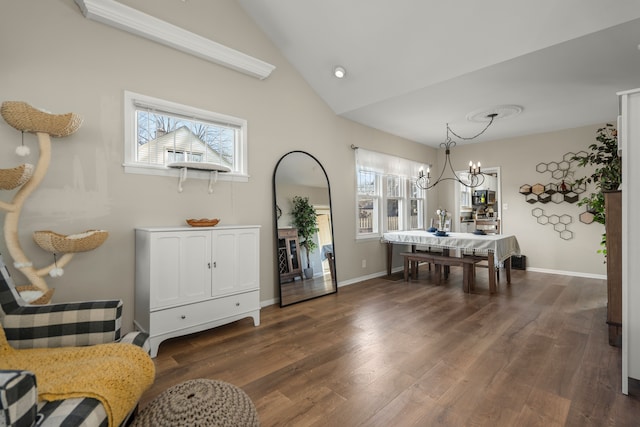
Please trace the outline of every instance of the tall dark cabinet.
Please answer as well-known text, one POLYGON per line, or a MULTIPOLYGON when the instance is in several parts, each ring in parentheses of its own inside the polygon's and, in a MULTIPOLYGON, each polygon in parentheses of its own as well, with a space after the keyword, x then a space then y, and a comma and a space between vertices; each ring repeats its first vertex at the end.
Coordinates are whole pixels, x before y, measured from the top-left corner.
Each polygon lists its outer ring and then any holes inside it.
POLYGON ((608 298, 607 309, 607 321, 609 332, 609 345, 621 346, 622 336, 622 223, 622 192, 619 191, 604 192, 605 197, 606 239, 607 257, 606 255, 607 271, 607 294, 608 298))

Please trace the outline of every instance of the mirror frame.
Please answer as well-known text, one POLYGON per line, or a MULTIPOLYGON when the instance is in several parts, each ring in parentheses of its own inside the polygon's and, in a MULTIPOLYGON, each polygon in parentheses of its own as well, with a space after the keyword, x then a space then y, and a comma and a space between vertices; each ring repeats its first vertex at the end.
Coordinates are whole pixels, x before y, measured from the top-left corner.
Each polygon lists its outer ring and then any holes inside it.
POLYGON ((274 259, 276 283, 278 283, 279 297, 280 308, 302 302, 337 293, 338 289, 335 243, 331 189, 330 182, 326 170, 320 161, 314 156, 306 151, 298 150, 294 150, 286 153, 280 158, 274 168, 272 179, 273 213, 274 223, 274 259), (281 163, 291 154, 301 154, 310 157, 321 169, 326 181, 328 194, 330 230, 331 240, 333 247, 333 256, 330 262, 333 262, 333 275, 331 279, 333 290, 328 292, 293 301, 285 304, 282 297, 282 284, 279 268, 278 248, 279 234, 278 220, 282 212, 277 203, 276 176, 281 163))

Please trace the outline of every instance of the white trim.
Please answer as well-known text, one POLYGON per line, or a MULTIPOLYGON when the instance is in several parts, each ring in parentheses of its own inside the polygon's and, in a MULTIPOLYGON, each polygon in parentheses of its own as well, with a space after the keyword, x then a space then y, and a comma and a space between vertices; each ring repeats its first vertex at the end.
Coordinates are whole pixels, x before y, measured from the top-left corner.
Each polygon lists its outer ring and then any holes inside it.
MULTIPOLYGON (((132 163, 123 163, 125 173, 162 176, 180 177, 180 169, 173 169, 162 166, 147 165, 143 165, 132 163)), ((218 176, 218 181, 248 182, 249 178, 248 174, 223 173, 218 176)), ((190 179, 197 179, 210 180, 210 172, 204 171, 192 170, 189 175, 190 179)))
MULTIPOLYGON (((606 275, 602 275, 587 273, 556 270, 536 268, 531 268, 527 267, 526 271, 537 272, 549 274, 554 274, 575 277, 580 277, 606 280, 606 275)), ((339 288, 367 280, 385 276, 388 274, 384 271, 361 276, 344 281, 340 281, 338 285, 339 288)), ((405 268, 401 267, 396 267, 392 269, 392 273, 402 272, 405 268)))
POLYGON ((164 21, 112 0, 75 0, 83 14, 87 18, 142 37, 206 60, 263 80, 268 77, 275 68, 273 65, 203 37, 164 21))
POLYGON ((588 273, 569 271, 558 270, 538 268, 532 267, 527 267, 525 271, 537 272, 551 274, 562 275, 567 276, 588 278, 606 280, 606 275, 588 273))
MULTIPOLYGON (((364 276, 360 276, 355 278, 344 281, 340 281, 338 284, 338 288, 358 283, 363 281, 377 278, 387 276, 386 270, 380 272, 369 274, 364 276)), ((396 267, 392 270, 392 274, 395 273, 404 271, 404 267, 396 267)))

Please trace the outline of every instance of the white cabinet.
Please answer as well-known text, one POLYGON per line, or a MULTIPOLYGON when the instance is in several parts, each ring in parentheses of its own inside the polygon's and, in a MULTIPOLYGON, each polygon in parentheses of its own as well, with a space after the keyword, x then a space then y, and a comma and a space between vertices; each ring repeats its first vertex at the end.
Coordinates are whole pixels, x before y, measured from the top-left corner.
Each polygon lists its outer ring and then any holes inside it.
POLYGON ((640 302, 640 232, 640 223, 637 218, 640 207, 640 170, 637 166, 640 161, 640 89, 618 93, 620 104, 620 119, 618 125, 618 141, 622 159, 622 339, 622 392, 628 395, 628 378, 640 379, 640 311, 637 307, 640 302))
POLYGON ((460 232, 463 233, 472 233, 474 230, 475 232, 475 223, 473 222, 461 222, 460 225, 460 232))
POLYGON ((212 228, 190 228, 185 227, 141 228, 136 229, 135 327, 150 334, 151 356, 156 357, 159 344, 166 339, 200 331, 248 317, 253 317, 255 327, 259 325, 259 226, 223 226, 212 228))

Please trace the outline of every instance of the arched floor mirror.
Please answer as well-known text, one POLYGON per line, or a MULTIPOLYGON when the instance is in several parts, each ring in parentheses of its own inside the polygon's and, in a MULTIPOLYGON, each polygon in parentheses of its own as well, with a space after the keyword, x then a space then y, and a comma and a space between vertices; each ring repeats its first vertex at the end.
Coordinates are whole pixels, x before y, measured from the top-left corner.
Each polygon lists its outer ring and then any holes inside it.
POLYGON ((281 307, 337 292, 337 278, 335 264, 335 252, 331 208, 331 195, 329 182, 325 169, 315 157, 305 151, 292 151, 281 157, 275 168, 273 176, 273 188, 275 235, 275 252, 276 270, 279 283, 281 307), (311 217, 315 217, 315 225, 309 233, 295 221, 294 203, 296 199, 302 201, 311 217), (310 251, 306 250, 307 239, 312 242, 310 251))

